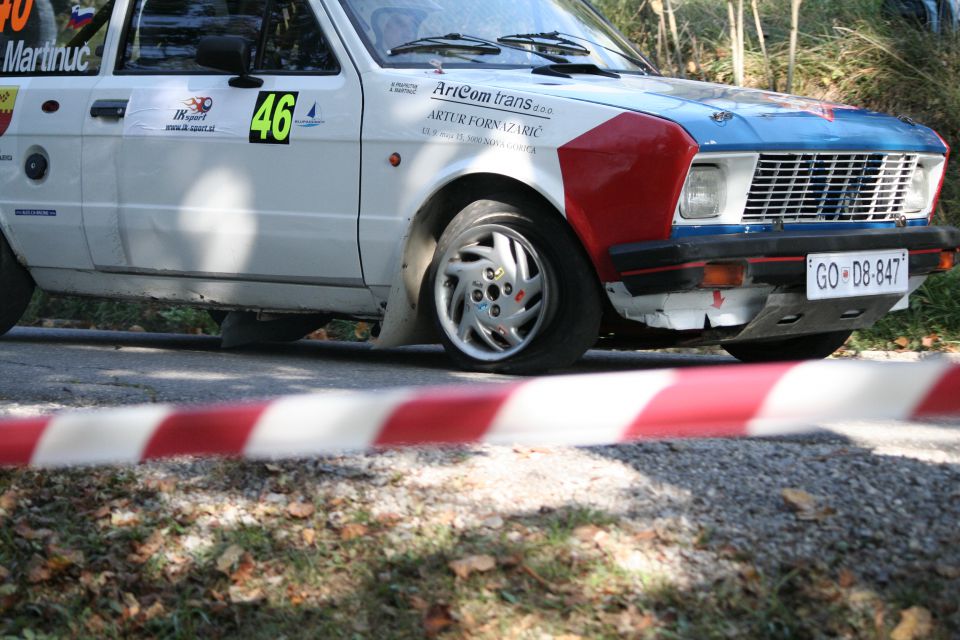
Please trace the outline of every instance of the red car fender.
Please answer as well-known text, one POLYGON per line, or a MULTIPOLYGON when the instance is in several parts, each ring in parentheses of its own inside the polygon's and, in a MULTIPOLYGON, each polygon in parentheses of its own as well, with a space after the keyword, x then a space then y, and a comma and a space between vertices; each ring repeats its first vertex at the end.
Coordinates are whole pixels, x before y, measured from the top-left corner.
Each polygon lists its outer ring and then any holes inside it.
POLYGON ((563 145, 558 150, 563 182, 567 218, 582 242, 603 282, 617 282, 619 276, 608 254, 610 246, 631 242, 662 240, 669 239, 674 214, 691 162, 700 147, 681 126, 663 119, 639 113, 628 112, 619 115, 563 145))

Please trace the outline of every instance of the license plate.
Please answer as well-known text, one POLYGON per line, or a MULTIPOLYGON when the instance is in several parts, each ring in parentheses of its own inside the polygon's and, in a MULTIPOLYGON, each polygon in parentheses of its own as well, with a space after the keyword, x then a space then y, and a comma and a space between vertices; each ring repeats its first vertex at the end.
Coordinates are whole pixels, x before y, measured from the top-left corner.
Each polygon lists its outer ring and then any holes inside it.
POLYGON ((907 250, 887 250, 862 252, 810 254, 807 259, 807 299, 812 300, 907 293, 909 280, 909 259, 907 250))

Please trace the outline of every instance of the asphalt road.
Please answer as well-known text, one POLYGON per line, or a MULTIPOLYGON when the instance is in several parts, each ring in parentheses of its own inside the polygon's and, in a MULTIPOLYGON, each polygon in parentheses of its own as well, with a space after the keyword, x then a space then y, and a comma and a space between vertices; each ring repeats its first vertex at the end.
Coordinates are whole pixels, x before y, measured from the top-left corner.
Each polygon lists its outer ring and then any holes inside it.
MULTIPOLYGON (((424 386, 472 383, 492 384, 512 379, 507 376, 469 373, 453 369, 440 347, 412 347, 376 351, 368 345, 356 343, 304 341, 227 351, 220 350, 218 338, 200 336, 48 329, 16 328, 0 340, 0 416, 26 417, 72 407, 89 407, 158 402, 192 404, 352 389, 381 389, 399 386, 424 386)), ((960 462, 960 420, 917 424, 887 423, 850 423, 822 425, 827 431, 813 438, 832 438, 855 442, 889 454, 910 455, 937 462, 960 462)), ((574 373, 730 364, 736 362, 728 356, 687 353, 590 351, 569 373, 574 373)), ((874 353, 874 360, 899 357, 874 353)))

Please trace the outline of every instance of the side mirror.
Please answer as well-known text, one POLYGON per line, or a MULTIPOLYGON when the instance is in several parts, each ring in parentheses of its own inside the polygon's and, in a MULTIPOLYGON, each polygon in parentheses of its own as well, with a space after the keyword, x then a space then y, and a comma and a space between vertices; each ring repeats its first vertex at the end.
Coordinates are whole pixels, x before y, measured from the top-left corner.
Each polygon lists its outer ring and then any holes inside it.
POLYGON ((237 75, 229 81, 230 86, 241 88, 255 88, 263 85, 263 80, 249 75, 250 71, 250 45, 244 38, 237 36, 205 36, 199 40, 195 57, 196 63, 202 66, 237 75))

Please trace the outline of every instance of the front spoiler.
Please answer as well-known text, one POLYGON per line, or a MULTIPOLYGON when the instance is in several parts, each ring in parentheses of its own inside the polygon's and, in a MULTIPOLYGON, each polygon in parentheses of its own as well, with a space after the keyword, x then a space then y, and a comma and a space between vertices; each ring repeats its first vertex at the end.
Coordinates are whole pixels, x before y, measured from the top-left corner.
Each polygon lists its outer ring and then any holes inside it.
POLYGON ((709 264, 738 262, 746 265, 745 284, 784 287, 806 285, 806 255, 813 253, 907 249, 910 253, 910 276, 927 275, 937 269, 941 251, 956 251, 960 246, 960 229, 948 226, 927 226, 889 229, 818 231, 788 231, 689 237, 655 242, 634 243, 614 246, 610 250, 610 255, 625 287, 634 296, 686 291, 698 288, 703 279, 704 267, 709 264))

